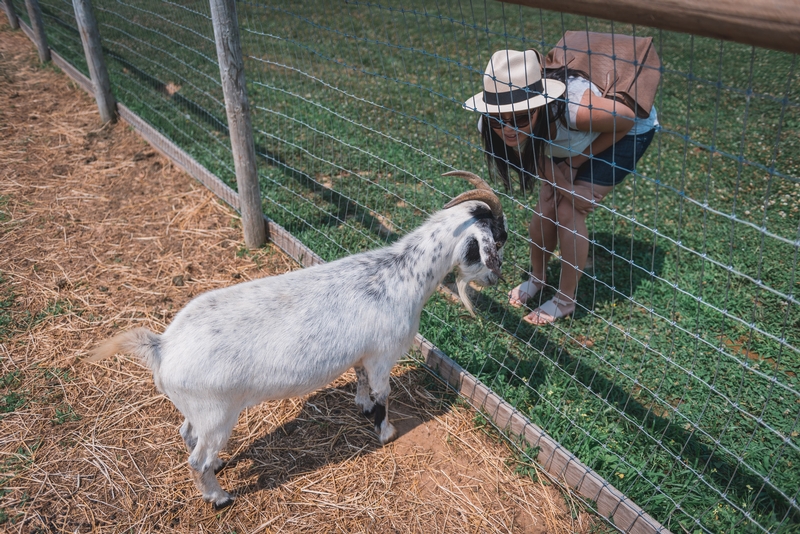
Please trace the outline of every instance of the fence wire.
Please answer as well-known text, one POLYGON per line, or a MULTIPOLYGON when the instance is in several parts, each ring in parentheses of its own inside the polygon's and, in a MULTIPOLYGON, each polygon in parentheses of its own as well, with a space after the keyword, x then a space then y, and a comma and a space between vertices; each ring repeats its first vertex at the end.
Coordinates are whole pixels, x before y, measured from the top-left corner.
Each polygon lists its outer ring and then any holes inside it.
MULTIPOLYGON (((590 259, 578 288, 576 313, 549 326, 535 327, 521 320, 531 309, 555 294, 561 266, 559 254, 547 267, 547 286, 525 310, 509 307, 507 292, 530 276, 528 224, 536 204, 538 188, 525 192, 495 184, 509 218, 510 238, 505 250, 504 282, 474 298, 480 317, 474 320, 444 296, 434 295, 423 314, 420 332, 673 532, 795 532, 800 530, 800 383, 800 308, 797 295, 800 240, 800 86, 797 56, 717 40, 491 2, 392 0, 385 2, 241 2, 237 4, 266 214, 327 260, 388 243, 414 228, 467 185, 440 176, 456 167, 487 176, 484 150, 475 124, 478 115, 463 110, 461 103, 481 89, 483 69, 492 53, 503 48, 550 50, 568 29, 652 37, 664 69, 655 104, 660 124, 651 145, 631 176, 614 188, 588 220, 590 259)), ((235 182, 209 9, 205 1, 94 1, 115 96, 231 186, 235 182)), ((50 47, 87 73, 70 2, 41 0, 50 47)), ((518 445, 519 454, 535 460, 536 451, 518 445)))

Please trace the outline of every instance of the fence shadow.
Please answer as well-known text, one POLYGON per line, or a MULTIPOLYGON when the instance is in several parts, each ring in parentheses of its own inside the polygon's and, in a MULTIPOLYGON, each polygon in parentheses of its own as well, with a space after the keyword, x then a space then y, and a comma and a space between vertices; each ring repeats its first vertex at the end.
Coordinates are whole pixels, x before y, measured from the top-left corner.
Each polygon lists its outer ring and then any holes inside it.
MULTIPOLYGON (((257 143, 256 148, 257 154, 262 157, 267 164, 280 171, 287 177, 293 180, 304 189, 325 201, 331 208, 330 214, 321 213, 317 219, 317 224, 313 224, 314 227, 335 226, 345 224, 348 219, 358 221, 365 228, 372 232, 386 244, 394 242, 402 236, 386 226, 379 218, 374 216, 370 210, 358 205, 354 200, 315 179, 307 173, 286 163, 284 159, 274 154, 262 152, 264 143, 257 143)), ((283 226, 291 233, 295 235, 305 230, 305 223, 299 224, 288 223, 283 226)))
MULTIPOLYGON (((369 455, 382 447, 374 431, 372 421, 363 416, 354 403, 356 384, 353 380, 339 387, 328 387, 306 398, 300 413, 280 426, 255 439, 248 448, 228 461, 225 468, 233 467, 241 462, 251 463, 248 474, 256 481, 234 489, 235 494, 242 495, 278 487, 296 478, 360 457, 369 455)), ((392 377, 392 392, 389 399, 389 417, 398 432, 396 439, 400 439, 419 425, 449 412, 456 397, 441 386, 424 369, 409 367, 392 377), (420 387, 432 393, 436 400, 432 401, 413 394, 420 387)))

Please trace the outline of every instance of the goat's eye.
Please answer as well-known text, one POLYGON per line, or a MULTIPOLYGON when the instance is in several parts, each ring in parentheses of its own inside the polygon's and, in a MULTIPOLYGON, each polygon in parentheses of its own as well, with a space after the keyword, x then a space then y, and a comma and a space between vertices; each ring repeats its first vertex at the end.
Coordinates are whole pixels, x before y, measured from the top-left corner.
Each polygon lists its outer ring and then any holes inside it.
POLYGON ((495 245, 497 250, 499 250, 503 247, 504 243, 505 242, 496 242, 495 245))

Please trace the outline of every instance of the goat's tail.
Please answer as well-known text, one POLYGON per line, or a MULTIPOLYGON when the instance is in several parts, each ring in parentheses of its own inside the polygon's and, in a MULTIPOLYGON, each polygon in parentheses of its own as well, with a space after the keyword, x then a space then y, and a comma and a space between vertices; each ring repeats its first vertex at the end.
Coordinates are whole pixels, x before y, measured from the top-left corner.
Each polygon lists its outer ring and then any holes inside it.
POLYGON ((128 353, 140 357, 150 369, 155 370, 160 362, 160 347, 161 337, 145 328, 137 328, 118 335, 106 340, 90 352, 90 356, 86 361, 95 362, 112 356, 117 353, 128 353))

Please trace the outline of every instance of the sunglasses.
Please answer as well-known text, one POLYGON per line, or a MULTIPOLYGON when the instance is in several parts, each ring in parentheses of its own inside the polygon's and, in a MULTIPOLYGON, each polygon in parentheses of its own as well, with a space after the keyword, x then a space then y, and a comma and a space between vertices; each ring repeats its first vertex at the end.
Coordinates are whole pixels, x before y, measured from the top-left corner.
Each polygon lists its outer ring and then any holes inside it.
POLYGON ((500 116, 494 115, 489 115, 488 118, 490 127, 497 130, 501 130, 505 126, 521 129, 527 128, 531 124, 532 115, 536 112, 533 110, 522 113, 516 114, 509 118, 503 120, 500 116))

